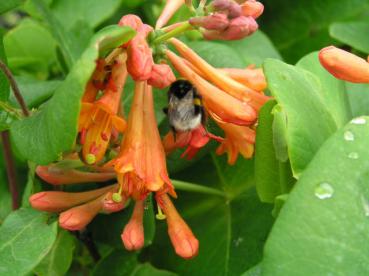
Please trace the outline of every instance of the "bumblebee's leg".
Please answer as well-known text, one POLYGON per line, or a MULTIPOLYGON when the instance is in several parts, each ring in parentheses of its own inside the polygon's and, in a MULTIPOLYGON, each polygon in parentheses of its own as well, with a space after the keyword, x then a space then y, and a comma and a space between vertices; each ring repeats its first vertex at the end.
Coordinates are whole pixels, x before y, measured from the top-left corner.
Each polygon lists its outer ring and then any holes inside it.
POLYGON ((176 141, 176 131, 174 127, 172 126, 170 126, 171 130, 173 134, 174 140, 175 143, 176 141))
POLYGON ((165 114, 168 115, 168 107, 166 107, 162 109, 165 114))

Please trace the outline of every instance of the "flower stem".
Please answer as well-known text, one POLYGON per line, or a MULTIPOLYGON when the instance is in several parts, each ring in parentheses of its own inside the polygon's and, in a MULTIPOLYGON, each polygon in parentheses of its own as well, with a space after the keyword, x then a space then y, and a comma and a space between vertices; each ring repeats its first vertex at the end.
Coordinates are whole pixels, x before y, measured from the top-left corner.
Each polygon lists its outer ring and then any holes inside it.
POLYGON ((206 194, 219 196, 224 197, 226 197, 225 193, 220 190, 204 186, 190 183, 178 180, 171 180, 173 184, 176 189, 186 191, 200 193, 206 194))
POLYGON ((157 37, 153 42, 153 44, 158 44, 163 42, 173 37, 175 37, 179 35, 192 28, 192 25, 187 22, 185 22, 176 28, 162 35, 157 37))
POLYGON ((0 60, 0 70, 3 71, 3 72, 9 81, 11 87, 16 99, 18 102, 22 110, 24 116, 26 116, 26 117, 30 115, 30 113, 24 100, 21 94, 17 84, 13 75, 7 66, 0 60))
POLYGON ((11 149, 9 134, 9 131, 5 131, 1 132, 3 151, 6 169, 7 173, 9 189, 10 192, 12 197, 12 209, 15 210, 19 208, 19 196, 16 178, 16 174, 14 161, 12 156, 11 149))

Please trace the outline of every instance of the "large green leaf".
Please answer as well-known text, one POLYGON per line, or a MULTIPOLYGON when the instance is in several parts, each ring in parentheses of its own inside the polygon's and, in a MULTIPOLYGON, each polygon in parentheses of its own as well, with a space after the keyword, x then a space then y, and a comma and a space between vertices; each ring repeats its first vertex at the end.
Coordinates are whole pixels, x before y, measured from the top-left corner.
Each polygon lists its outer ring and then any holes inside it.
POLYGON ((5 164, 2 149, 0 151, 0 226, 3 222, 3 221, 7 215, 11 212, 12 208, 12 204, 11 197, 8 186, 8 182, 5 168, 5 164))
POLYGON ((158 237, 153 246, 148 248, 145 257, 153 259, 153 263, 159 267, 174 271, 181 275, 239 275, 247 269, 259 262, 261 258, 263 245, 272 223, 271 206, 260 203, 253 185, 253 161, 241 159, 233 166, 229 166, 226 162, 226 157, 208 156, 174 176, 191 183, 202 183, 206 186, 210 186, 221 192, 218 196, 211 193, 205 195, 197 193, 188 193, 177 190, 179 197, 174 203, 197 237, 200 243, 199 255, 191 260, 184 260, 178 257, 174 253, 167 234, 167 227, 165 221, 158 222, 157 233, 158 237))
POLYGON ((21 21, 19 25, 8 32, 4 37, 4 45, 10 68, 19 75, 23 71, 31 71, 27 74, 32 74, 37 77, 46 77, 48 73, 49 65, 56 62, 56 45, 55 41, 47 29, 36 21, 28 18, 21 21))
POLYGON ((101 276, 106 275, 106 272, 109 271, 109 275, 112 276, 130 275, 139 276, 173 276, 177 274, 167 271, 158 269, 154 267, 148 263, 140 263, 137 259, 137 253, 131 253, 125 252, 121 250, 115 250, 110 254, 108 255, 100 261, 96 266, 92 274, 94 276, 101 276))
POLYGON ((267 59, 264 64, 264 68, 270 91, 287 116, 287 132, 286 136, 288 147, 288 152, 294 176, 298 177, 305 168, 321 145, 337 128, 332 111, 328 108, 325 100, 323 100, 322 84, 317 76, 308 71, 301 68, 289 65, 277 60, 267 59))
POLYGON ((304 55, 314 50, 318 50, 323 47, 333 42, 329 35, 328 31, 329 25, 333 22, 348 20, 356 17, 369 8, 369 2, 366 0, 327 0, 323 1, 319 0, 301 0, 297 1, 281 0, 267 0, 262 2, 265 6, 264 14, 260 17, 261 23, 260 22, 261 29, 269 35, 284 58, 290 62, 295 62, 304 55))
POLYGON ((329 31, 331 36, 336 39, 356 49, 368 54, 369 52, 369 23, 365 22, 349 22, 347 23, 335 23, 330 26, 329 31))
MULTIPOLYGON (((8 81, 6 77, 2 71, 0 71, 0 101, 7 101, 8 99, 10 90, 9 89, 9 85, 8 81)), ((5 53, 3 41, 4 33, 5 35, 5 30, 1 28, 0 29, 0 59, 3 63, 7 64, 7 59, 5 53)))
POLYGON ((327 140, 318 152, 305 171, 291 193, 274 226, 266 245, 264 258, 262 267, 263 275, 365 275, 369 273, 368 258, 369 242, 367 235, 369 227, 369 192, 367 181, 369 174, 369 148, 368 144, 369 130, 369 117, 361 117, 354 120, 327 140))
POLYGON ((1 1, 0 4, 0 14, 4 13, 21 5, 25 0, 7 0, 5 1, 1 1))
POLYGON ((369 115, 369 85, 367 84, 361 84, 345 82, 346 88, 346 90, 348 95, 351 108, 353 116, 355 117, 363 115, 369 115))
POLYGON ((85 86, 95 67, 95 60, 98 58, 99 50, 109 48, 111 43, 116 43, 117 39, 121 42, 127 41, 135 34, 131 29, 116 26, 112 26, 99 32, 89 46, 75 65, 63 83, 59 85, 53 96, 45 107, 39 112, 33 116, 17 122, 12 125, 11 132, 13 140, 21 154, 27 159, 39 164, 46 164, 55 160, 63 152, 71 149, 74 143, 77 132, 77 124, 80 107, 80 99, 84 93, 85 86))
POLYGON ((54 242, 57 234, 57 224, 56 222, 49 224, 48 221, 48 215, 31 209, 21 209, 14 212, 8 216, 0 228, 0 275, 12 275, 16 276, 21 275, 25 275, 31 271, 43 258, 48 253, 54 242))
POLYGON ((73 253, 75 246, 75 241, 73 236, 69 232, 64 230, 60 230, 54 243, 51 249, 45 257, 40 263, 34 270, 37 275, 44 276, 44 275, 63 276, 68 270, 72 262, 73 253))
POLYGON ((111 16, 119 7, 122 1, 123 0, 107 0, 103 1, 95 0, 54 0, 51 7, 53 12, 58 19, 61 23, 66 29, 70 29, 76 23, 80 20, 86 21, 92 28, 96 27, 111 16))

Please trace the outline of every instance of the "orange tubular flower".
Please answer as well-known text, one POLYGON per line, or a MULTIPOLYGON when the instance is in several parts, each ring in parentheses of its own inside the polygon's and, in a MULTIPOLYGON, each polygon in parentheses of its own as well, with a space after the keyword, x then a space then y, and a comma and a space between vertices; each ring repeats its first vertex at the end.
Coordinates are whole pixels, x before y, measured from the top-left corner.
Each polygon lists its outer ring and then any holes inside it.
POLYGON ((116 177, 115 173, 111 172, 101 172, 97 173, 93 172, 87 172, 81 171, 74 169, 66 169, 60 168, 55 165, 50 165, 46 166, 38 166, 36 169, 36 173, 40 178, 49 183, 55 185, 72 184, 81 183, 100 182, 104 182, 115 178, 116 177))
POLYGON ((167 23, 174 14, 185 2, 185 0, 167 0, 164 8, 156 23, 155 29, 159 29, 166 25, 167 23))
POLYGON ((130 221, 128 223, 125 227, 121 236, 124 245, 127 250, 137 250, 141 249, 144 245, 144 229, 143 225, 144 205, 144 201, 142 200, 140 201, 136 201, 132 216, 131 217, 130 221))
POLYGON ((242 14, 245 16, 250 16, 256 19, 263 13, 264 9, 264 8, 263 4, 255 0, 249 0, 240 5, 242 9, 242 14))
POLYGON ((351 82, 358 83, 369 83, 369 63, 365 60, 353 54, 332 46, 321 49, 319 53, 319 58, 320 62, 325 69, 334 76, 339 79, 351 82))
POLYGON ((219 120, 240 125, 251 125, 256 121, 257 115, 255 110, 245 102, 239 100, 226 93, 222 90, 206 81, 197 74, 189 67, 185 63, 182 59, 167 49, 166 55, 180 74, 194 84, 203 98, 203 101, 207 110, 213 112, 215 117, 216 115, 219 120))
POLYGON ((251 68, 249 67, 244 69, 234 68, 221 68, 217 69, 219 70, 227 75, 233 79, 254 90, 260 92, 261 92, 266 89, 267 85, 265 77, 262 69, 260 68, 251 68))
POLYGON ((178 213, 176 209, 167 194, 157 194, 156 199, 161 209, 163 209, 167 219, 168 229, 168 233, 171 240, 173 246, 177 255, 181 256, 182 258, 189 259, 195 257, 198 253, 199 243, 198 241, 186 223, 178 213))
POLYGON ((93 103, 82 103, 82 108, 79 121, 80 142, 82 145, 82 154, 84 161, 88 164, 94 164, 100 161, 104 156, 110 140, 113 129, 117 130, 119 132, 123 132, 126 126, 125 122, 121 117, 117 116, 120 100, 127 75, 127 71, 125 63, 126 59, 126 54, 122 53, 115 59, 115 63, 112 69, 111 77, 102 97, 93 103))
POLYGON ((250 128, 246 126, 240 126, 223 122, 217 121, 217 124, 224 130, 225 134, 225 139, 222 143, 218 148, 216 152, 219 156, 225 152, 229 153, 228 154, 228 162, 231 166, 236 162, 239 152, 245 158, 251 158, 254 151, 255 135, 255 131, 250 128))
POLYGON ((108 164, 114 164, 121 190, 127 196, 131 196, 137 200, 141 200, 146 197, 149 192, 156 191, 163 188, 168 189, 171 194, 175 196, 174 190, 167 173, 165 155, 156 123, 153 102, 152 88, 145 82, 136 82, 133 101, 128 120, 128 126, 122 142, 120 152, 117 158, 108 164))
MULTIPOLYGON (((199 56, 191 49, 182 42, 176 39, 171 39, 170 41, 176 48, 184 59, 185 59, 205 75, 206 78, 228 94, 244 102, 246 102, 251 106, 257 111, 258 111, 263 104, 268 100, 268 97, 257 92, 249 88, 234 80, 230 77, 214 68, 199 56)), ((181 71, 185 71, 175 68, 183 75, 181 71)), ((188 76, 187 78, 191 80, 188 76)))

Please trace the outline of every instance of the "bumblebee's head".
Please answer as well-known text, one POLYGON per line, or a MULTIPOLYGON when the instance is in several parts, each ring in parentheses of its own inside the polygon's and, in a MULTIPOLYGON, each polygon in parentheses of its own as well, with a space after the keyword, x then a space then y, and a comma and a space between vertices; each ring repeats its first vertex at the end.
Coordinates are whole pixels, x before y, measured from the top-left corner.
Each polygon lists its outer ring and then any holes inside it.
POLYGON ((193 85, 188 81, 183 79, 180 79, 172 83, 169 89, 169 93, 174 95, 178 98, 180 99, 182 98, 189 92, 193 89, 193 85))

